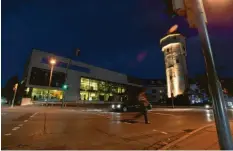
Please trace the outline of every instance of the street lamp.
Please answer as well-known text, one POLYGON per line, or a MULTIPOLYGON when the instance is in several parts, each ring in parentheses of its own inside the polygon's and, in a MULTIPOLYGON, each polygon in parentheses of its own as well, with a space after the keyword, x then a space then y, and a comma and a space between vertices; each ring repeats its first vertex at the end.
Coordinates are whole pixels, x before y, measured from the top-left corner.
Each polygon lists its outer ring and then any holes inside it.
MULTIPOLYGON (((51 58, 49 61, 49 63, 51 66, 50 74, 49 83, 49 87, 51 87, 52 76, 53 74, 54 67, 56 63, 56 59, 55 58, 51 58)), ((49 98, 49 89, 48 91, 48 97, 47 102, 49 98)))
POLYGON ((51 85, 52 76, 53 72, 54 66, 56 63, 56 59, 52 58, 51 58, 49 62, 51 66, 50 76, 49 83, 49 88, 51 85))

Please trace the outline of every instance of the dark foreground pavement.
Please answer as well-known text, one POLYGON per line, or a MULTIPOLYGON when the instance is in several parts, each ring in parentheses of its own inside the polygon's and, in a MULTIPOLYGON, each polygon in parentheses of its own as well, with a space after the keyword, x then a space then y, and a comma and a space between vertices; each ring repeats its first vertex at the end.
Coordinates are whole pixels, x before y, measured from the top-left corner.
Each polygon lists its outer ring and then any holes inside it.
MULTIPOLYGON (((195 133, 184 136, 177 140, 167 145, 162 148, 164 151, 165 149, 172 150, 220 150, 216 129, 215 125, 211 125, 202 128, 196 131, 195 133)), ((233 137, 233 123, 231 120, 231 133, 233 137)))
MULTIPOLYGON (((22 150, 27 149, 60 150, 83 149, 159 149, 192 131, 200 127, 213 122, 213 116, 212 111, 196 110, 156 111, 156 110, 149 112, 149 117, 151 124, 144 124, 142 118, 137 120, 131 118, 137 113, 118 113, 104 112, 97 110, 84 110, 81 108, 71 108, 61 109, 58 107, 32 107, 17 108, 15 109, 6 109, 2 110, 2 149, 18 149, 22 150)), ((232 113, 230 110, 229 115, 232 119, 232 113)))

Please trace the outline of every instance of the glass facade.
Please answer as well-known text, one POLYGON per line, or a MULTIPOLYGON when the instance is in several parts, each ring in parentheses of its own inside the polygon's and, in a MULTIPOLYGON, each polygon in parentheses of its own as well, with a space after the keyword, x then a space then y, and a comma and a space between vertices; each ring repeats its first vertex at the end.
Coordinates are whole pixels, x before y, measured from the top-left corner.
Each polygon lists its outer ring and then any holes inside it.
POLYGON ((48 89, 44 89, 34 88, 32 90, 32 99, 36 101, 38 100, 39 101, 43 101, 47 100, 47 99, 49 95, 49 100, 59 101, 63 99, 63 92, 59 90, 49 90, 48 92, 48 89))
POLYGON ((126 87, 124 85, 100 80, 83 77, 81 77, 80 88, 80 96, 81 100, 86 101, 119 101, 123 100, 121 99, 122 95, 124 95, 126 91, 126 87))

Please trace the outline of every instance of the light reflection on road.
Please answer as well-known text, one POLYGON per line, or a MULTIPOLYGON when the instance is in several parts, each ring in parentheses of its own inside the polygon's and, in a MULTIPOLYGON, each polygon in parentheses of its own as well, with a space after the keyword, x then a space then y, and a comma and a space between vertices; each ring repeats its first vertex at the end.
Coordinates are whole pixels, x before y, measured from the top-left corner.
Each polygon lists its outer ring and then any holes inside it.
POLYGON ((206 115, 205 113, 206 119, 209 123, 210 122, 214 121, 213 111, 211 110, 206 110, 206 115))

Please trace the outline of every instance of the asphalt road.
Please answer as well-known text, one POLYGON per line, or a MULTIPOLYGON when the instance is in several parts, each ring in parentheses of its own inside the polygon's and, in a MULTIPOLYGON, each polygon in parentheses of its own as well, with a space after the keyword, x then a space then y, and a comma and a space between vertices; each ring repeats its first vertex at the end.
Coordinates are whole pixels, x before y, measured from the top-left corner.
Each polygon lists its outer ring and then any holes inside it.
MULTIPOLYGON (((155 109, 149 112, 149 119, 152 124, 144 124, 143 117, 136 120, 133 118, 136 113, 115 113, 98 110, 78 108, 69 108, 61 109, 58 107, 38 107, 32 106, 30 107, 21 107, 13 109, 3 108, 1 114, 2 121, 1 144, 3 149, 18 149, 22 150, 27 149, 59 150, 80 149, 143 149, 158 149, 170 142, 175 140, 189 132, 207 124, 212 123, 214 119, 212 111, 193 109, 195 110, 161 110, 155 109)), ((233 119, 233 111, 229 111, 228 115, 230 119, 233 119)))

